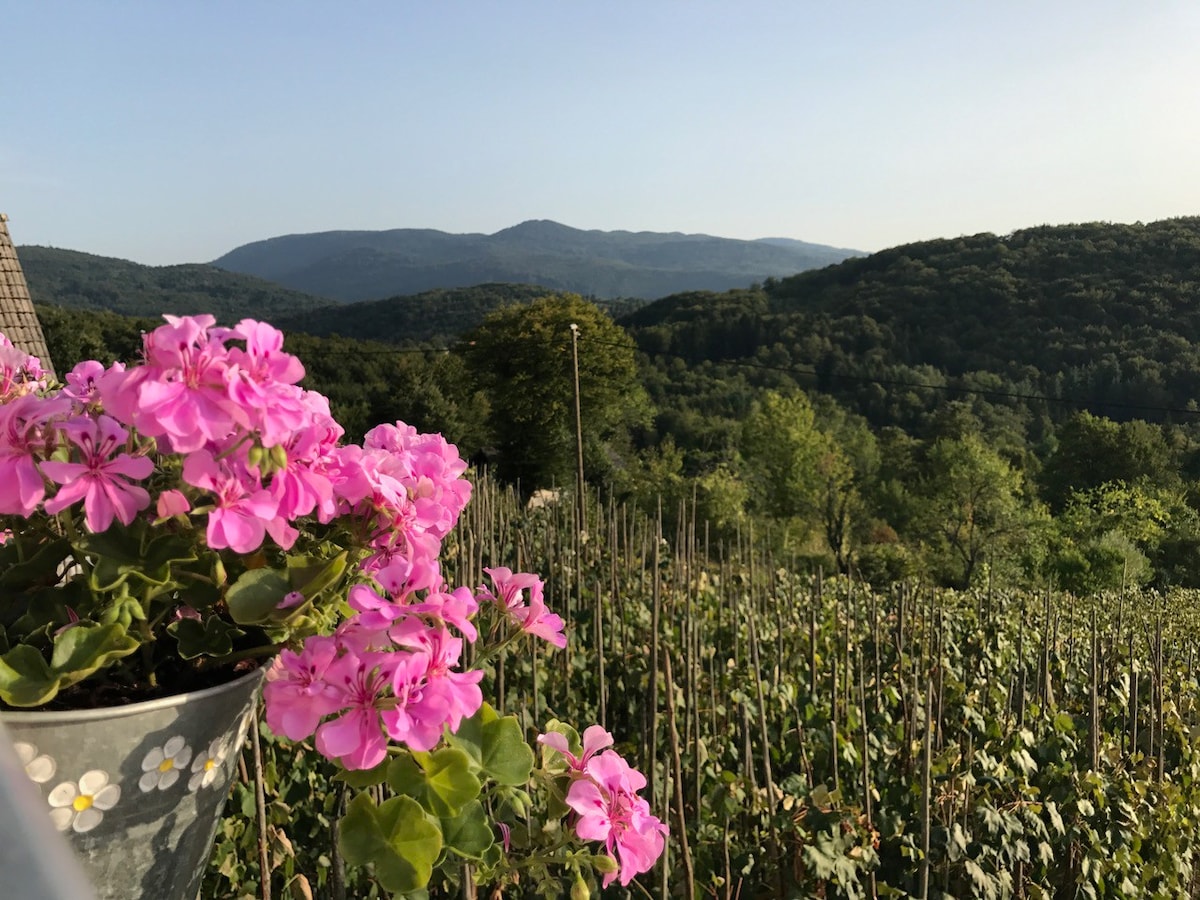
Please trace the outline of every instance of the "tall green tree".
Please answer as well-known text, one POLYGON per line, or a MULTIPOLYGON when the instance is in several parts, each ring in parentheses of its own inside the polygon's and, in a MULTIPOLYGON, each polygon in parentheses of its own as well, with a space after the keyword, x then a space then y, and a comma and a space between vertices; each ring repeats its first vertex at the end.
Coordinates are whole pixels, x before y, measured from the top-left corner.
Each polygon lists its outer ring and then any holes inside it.
POLYGON ((576 454, 571 324, 578 327, 579 388, 586 472, 589 479, 604 480, 628 457, 630 429, 649 424, 652 407, 639 382, 634 345, 631 338, 595 305, 576 295, 553 295, 522 305, 507 306, 488 315, 482 324, 467 335, 466 369, 489 401, 488 428, 499 454, 498 467, 503 478, 520 481, 524 490, 574 483, 576 454))
POLYGON ((1047 460, 1040 478, 1044 498, 1056 514, 1065 509, 1074 494, 1093 490, 1107 483, 1118 482, 1131 484, 1141 478, 1166 488, 1180 485, 1179 462, 1161 427, 1139 420, 1120 423, 1082 411, 1073 417, 1059 430, 1057 447, 1047 460))
POLYGON ((804 394, 799 392, 786 395, 769 390, 755 405, 744 423, 740 448, 753 503, 757 510, 775 518, 812 518, 820 508, 824 491, 819 467, 830 450, 828 437, 817 428, 812 404, 804 394))
POLYGON ((1016 545, 1028 520, 1023 504, 1023 477, 977 435, 969 434, 960 438, 938 440, 928 453, 928 473, 923 486, 923 507, 924 531, 937 537, 947 580, 962 588, 970 586, 986 554, 1003 555, 1016 545))
POLYGON ((878 442, 863 418, 849 413, 829 398, 819 397, 813 402, 819 429, 827 435, 825 452, 818 463, 817 469, 822 489, 821 518, 827 543, 834 556, 839 571, 848 572, 852 553, 868 536, 871 517, 869 495, 881 472, 878 442))

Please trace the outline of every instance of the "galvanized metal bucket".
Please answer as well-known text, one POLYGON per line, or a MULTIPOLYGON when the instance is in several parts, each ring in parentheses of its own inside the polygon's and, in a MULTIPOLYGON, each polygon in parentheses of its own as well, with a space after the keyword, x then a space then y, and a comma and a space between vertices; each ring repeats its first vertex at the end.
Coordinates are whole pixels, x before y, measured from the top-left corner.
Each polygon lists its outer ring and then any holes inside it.
POLYGON ((0 712, 0 716, 29 778, 41 789, 47 815, 75 851, 100 900, 194 900, 199 891, 242 743, 254 719, 255 703, 264 672, 261 668, 214 688, 125 706, 75 711, 0 712))

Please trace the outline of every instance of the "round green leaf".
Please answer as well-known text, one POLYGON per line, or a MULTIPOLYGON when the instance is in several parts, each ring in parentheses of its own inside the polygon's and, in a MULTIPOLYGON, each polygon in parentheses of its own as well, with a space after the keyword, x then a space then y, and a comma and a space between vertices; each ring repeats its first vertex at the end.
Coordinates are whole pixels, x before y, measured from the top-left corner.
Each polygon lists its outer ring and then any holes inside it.
POLYGON ((442 831, 446 848, 456 854, 465 858, 480 860, 494 842, 494 836, 489 823, 489 819, 481 803, 477 800, 473 800, 462 809, 456 817, 442 820, 442 831))
POLYGON ((388 768, 388 782, 394 791, 412 797, 433 814, 443 817, 454 816, 465 805, 477 797, 481 788, 480 780, 473 772, 470 758, 465 751, 454 748, 443 748, 433 753, 416 753, 398 756, 388 768))
POLYGON ((269 622, 272 614, 291 589, 288 579, 282 572, 267 567, 244 572, 229 589, 226 598, 231 617, 239 624, 261 624, 269 622))
POLYGON ((525 741, 520 725, 515 716, 507 716, 485 723, 482 729, 482 766, 486 774, 501 785, 522 785, 528 781, 534 762, 533 752, 525 741))
POLYGON ((428 883, 434 864, 442 850, 442 835, 439 823, 429 817, 415 800, 407 796, 393 797, 377 808, 367 793, 361 793, 351 802, 339 828, 338 845, 346 861, 353 865, 374 864, 376 877, 387 891, 402 893, 423 889, 428 883))

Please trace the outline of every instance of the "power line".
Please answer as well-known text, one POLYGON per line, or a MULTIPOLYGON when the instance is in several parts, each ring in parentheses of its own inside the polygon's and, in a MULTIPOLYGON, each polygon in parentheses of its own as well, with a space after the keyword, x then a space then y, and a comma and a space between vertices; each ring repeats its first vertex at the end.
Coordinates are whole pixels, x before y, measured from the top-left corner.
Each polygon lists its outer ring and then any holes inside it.
MULTIPOLYGON (((1068 396, 1055 397, 1048 395, 998 389, 964 387, 877 376, 863 376, 844 373, 822 373, 813 368, 774 365, 743 360, 704 360, 709 366, 770 371, 827 381, 837 381, 879 385, 884 387, 939 391, 955 394, 1066 405, 1081 408, 1106 408, 1130 411, 1193 416, 1200 415, 1200 409, 1160 405, 1128 403, 1068 396)), ((468 351, 474 342, 459 342, 436 348, 385 348, 361 351, 356 355, 367 356, 462 353, 468 351)), ((521 341, 566 349, 570 347, 570 339, 518 337, 521 341)), ((636 349, 649 358, 689 360, 682 354, 636 349)), ((581 332, 578 340, 599 345, 627 348, 628 344, 589 337, 581 332)))

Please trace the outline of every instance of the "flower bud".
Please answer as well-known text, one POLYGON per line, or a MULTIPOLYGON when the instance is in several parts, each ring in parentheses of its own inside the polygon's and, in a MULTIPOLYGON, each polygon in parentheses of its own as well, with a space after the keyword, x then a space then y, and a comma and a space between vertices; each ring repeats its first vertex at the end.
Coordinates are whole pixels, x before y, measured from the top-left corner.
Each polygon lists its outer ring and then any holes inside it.
POLYGON ((577 875, 570 892, 570 900, 590 900, 590 890, 586 882, 581 875, 577 875))
POLYGON ((184 515, 191 509, 190 504, 186 497, 180 490, 164 490, 158 497, 156 509, 159 518, 164 519, 178 515, 184 515))
POLYGON ((286 449, 282 444, 277 444, 270 448, 270 459, 274 468, 281 470, 286 468, 288 463, 288 458, 286 449))
POLYGON ((616 873, 619 868, 618 862, 612 857, 606 854, 597 854, 592 857, 592 863, 595 870, 601 874, 607 874, 616 873))

